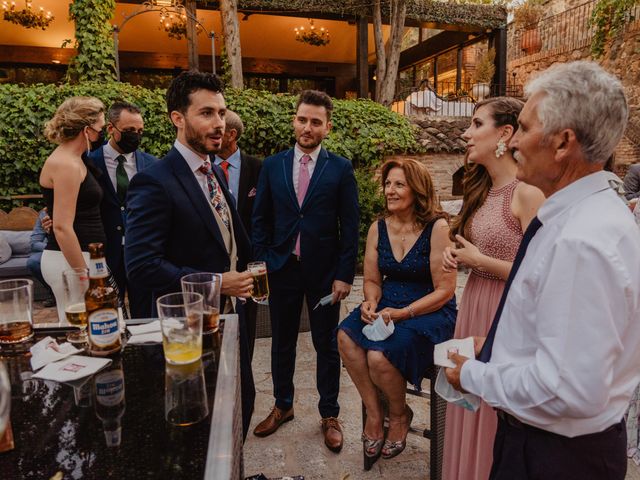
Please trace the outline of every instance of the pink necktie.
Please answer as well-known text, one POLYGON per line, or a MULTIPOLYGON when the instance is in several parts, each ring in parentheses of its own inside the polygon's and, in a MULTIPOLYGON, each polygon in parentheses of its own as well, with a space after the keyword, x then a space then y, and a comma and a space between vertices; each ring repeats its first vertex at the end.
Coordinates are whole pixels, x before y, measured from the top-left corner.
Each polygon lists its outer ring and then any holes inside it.
MULTIPOLYGON (((310 181, 310 177, 309 173, 308 164, 311 159, 312 158, 306 154, 301 157, 300 162, 300 168, 298 181, 298 185, 297 196, 300 207, 303 202, 309 186, 310 181)), ((300 233, 299 233, 296 241, 295 250, 295 255, 300 256, 300 233)))

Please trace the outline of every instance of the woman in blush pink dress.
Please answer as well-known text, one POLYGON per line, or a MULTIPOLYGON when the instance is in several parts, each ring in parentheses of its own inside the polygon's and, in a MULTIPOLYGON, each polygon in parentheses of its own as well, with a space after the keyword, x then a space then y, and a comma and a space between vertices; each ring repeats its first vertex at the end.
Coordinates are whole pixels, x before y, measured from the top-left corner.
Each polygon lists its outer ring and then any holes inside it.
MULTIPOLYGON (((518 127, 517 118, 523 103, 515 98, 495 97, 476 104, 471 124, 462 137, 467 141, 466 171, 463 182, 464 198, 462 212, 451 224, 451 233, 459 248, 445 249, 443 267, 447 272, 462 265, 472 269, 461 300, 454 338, 465 338, 471 336, 485 337, 493 319, 523 233, 544 199, 543 194, 536 188, 520 182, 516 179, 518 165, 507 145, 518 127)), ((491 468, 493 445, 497 422, 496 415, 491 407, 483 403, 476 413, 448 404, 446 419, 443 480, 487 480, 491 468)))

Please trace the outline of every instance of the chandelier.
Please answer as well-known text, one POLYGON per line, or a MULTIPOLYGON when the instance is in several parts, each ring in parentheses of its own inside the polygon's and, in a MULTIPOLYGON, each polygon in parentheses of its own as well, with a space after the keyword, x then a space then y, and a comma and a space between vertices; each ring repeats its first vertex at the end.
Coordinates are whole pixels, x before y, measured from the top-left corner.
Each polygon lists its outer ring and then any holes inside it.
POLYGON ((324 46, 330 43, 330 38, 329 31, 323 27, 318 30, 315 28, 313 20, 309 20, 310 24, 310 28, 306 30, 304 26, 294 28, 295 35, 297 41, 314 46, 324 46))
POLYGON ((3 1, 2 6, 4 12, 3 17, 4 20, 27 28, 40 28, 44 31, 54 19, 54 17, 49 10, 45 12, 44 7, 39 7, 39 10, 33 10, 31 1, 25 0, 25 8, 20 10, 16 9, 16 4, 13 0, 10 5, 7 1, 3 1))
MULTIPOLYGON (((187 18, 185 13, 160 12, 160 29, 165 31, 169 37, 178 40, 186 37, 187 33, 187 18)), ((196 31, 198 35, 203 29, 200 24, 196 23, 196 31)))

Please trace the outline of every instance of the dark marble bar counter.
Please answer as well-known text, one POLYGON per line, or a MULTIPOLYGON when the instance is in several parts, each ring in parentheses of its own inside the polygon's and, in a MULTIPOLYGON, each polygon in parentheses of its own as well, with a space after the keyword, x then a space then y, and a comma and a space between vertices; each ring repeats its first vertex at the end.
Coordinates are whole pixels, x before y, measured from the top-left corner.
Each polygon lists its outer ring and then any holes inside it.
MULTIPOLYGON (((31 378, 30 353, 13 351, 0 346, 0 357, 9 372, 12 389, 11 418, 15 448, 0 455, 0 479, 201 479, 234 480, 242 477, 241 411, 240 407, 237 316, 225 315, 224 334, 204 335, 202 361, 177 368, 166 368, 161 344, 147 345, 127 345, 107 368, 73 385, 31 378), (171 425, 165 418, 166 387, 172 374, 174 383, 198 376, 204 377, 208 415, 197 423, 187 426, 171 425)), ((35 342, 48 335, 63 341, 68 329, 46 328, 37 330, 35 342)))

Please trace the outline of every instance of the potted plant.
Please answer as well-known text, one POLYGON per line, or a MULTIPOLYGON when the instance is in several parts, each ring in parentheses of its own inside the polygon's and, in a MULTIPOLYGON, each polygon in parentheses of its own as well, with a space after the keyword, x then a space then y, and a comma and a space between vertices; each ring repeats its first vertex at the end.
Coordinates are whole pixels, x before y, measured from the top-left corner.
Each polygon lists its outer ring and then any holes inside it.
POLYGON ((476 67, 475 74, 475 82, 471 89, 471 93, 474 98, 479 101, 490 95, 490 85, 495 73, 495 59, 496 53, 494 48, 489 48, 487 52, 482 57, 476 67))
POLYGON ((538 23, 543 18, 544 14, 543 0, 526 0, 521 4, 516 6, 513 10, 514 20, 514 24, 521 32, 521 38, 520 43, 521 49, 525 51, 528 56, 541 50, 542 44, 540 34, 538 30, 538 23))

